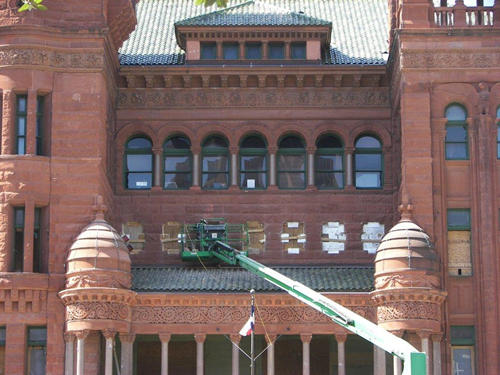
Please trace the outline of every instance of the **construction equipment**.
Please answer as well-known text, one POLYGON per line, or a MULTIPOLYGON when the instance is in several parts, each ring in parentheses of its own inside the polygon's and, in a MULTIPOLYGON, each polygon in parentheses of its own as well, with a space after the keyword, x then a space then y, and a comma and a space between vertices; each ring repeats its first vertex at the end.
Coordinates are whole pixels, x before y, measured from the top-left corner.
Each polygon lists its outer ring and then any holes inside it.
POLYGON ((360 336, 402 360, 404 365, 402 375, 426 375, 426 354, 419 351, 406 341, 392 334, 384 329, 306 286, 283 275, 249 258, 245 252, 235 248, 222 239, 228 239, 228 226, 223 219, 206 219, 195 225, 187 226, 189 236, 195 238, 188 243, 186 232, 180 235, 179 240, 182 252, 182 258, 186 260, 201 259, 216 259, 232 265, 237 265, 268 281, 282 289, 309 306, 324 314, 346 329, 360 336))

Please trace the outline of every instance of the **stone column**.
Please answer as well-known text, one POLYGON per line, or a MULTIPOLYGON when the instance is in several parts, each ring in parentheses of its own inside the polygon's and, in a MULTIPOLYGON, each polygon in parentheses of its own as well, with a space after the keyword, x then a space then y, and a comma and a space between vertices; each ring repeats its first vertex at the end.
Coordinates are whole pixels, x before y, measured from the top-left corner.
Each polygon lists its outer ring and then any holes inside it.
POLYGON ((230 337, 232 344, 232 375, 239 375, 239 346, 238 348, 241 338, 242 337, 238 334, 231 334, 230 337))
POLYGON ((238 183, 238 148, 236 147, 230 147, 231 161, 231 186, 233 187, 237 187, 238 183))
POLYGON ((275 335, 267 335, 266 337, 266 341, 268 345, 267 352, 267 375, 274 375, 275 368, 274 353, 274 344, 276 340, 277 336, 275 335))
POLYGON ((201 187, 200 186, 200 173, 201 175, 200 168, 200 150, 196 150, 194 149, 192 150, 193 154, 192 156, 193 158, 193 167, 192 174, 193 172, 192 180, 193 182, 192 187, 197 188, 201 187))
POLYGON ((268 148, 269 156, 269 186, 272 187, 276 187, 276 177, 277 173, 276 168, 276 155, 277 149, 274 147, 270 147, 268 148))
POLYGON ((396 356, 394 356, 393 359, 393 365, 394 375, 401 375, 402 373, 402 362, 400 358, 396 356))
POLYGON ((160 333, 159 336, 161 343, 161 375, 168 375, 168 345, 171 338, 171 334, 167 333, 160 333))
POLYGON ((206 334, 195 334, 194 336, 196 343, 197 350, 196 351, 196 375, 203 375, 204 373, 204 342, 206 338, 206 334))
POLYGON ((314 179, 315 170, 314 165, 314 158, 316 149, 312 147, 308 147, 307 150, 307 182, 308 188, 314 187, 315 184, 314 179))
POLYGON ((109 329, 107 329, 102 332, 104 337, 105 337, 105 375, 113 375, 113 356, 114 342, 114 338, 116 334, 116 331, 109 329))
POLYGON ((303 375, 310 375, 310 343, 312 338, 312 334, 301 334, 300 337, 302 342, 303 350, 303 372, 302 370, 303 375))
POLYGON ((386 355, 384 350, 375 345, 374 346, 374 375, 386 375, 386 355))
POLYGON ((33 261, 34 263, 33 254, 34 227, 34 213, 35 207, 34 202, 32 198, 28 198, 25 202, 24 232, 23 267, 23 272, 33 272, 33 261))
POLYGON ((75 337, 74 334, 68 332, 64 334, 65 346, 65 375, 74 375, 74 341, 75 337))
POLYGON ((345 362, 345 343, 347 338, 347 334, 336 334, 335 337, 337 342, 338 350, 338 375, 346 375, 345 362))
POLYGON ((74 332, 77 339, 77 348, 76 371, 76 375, 85 375, 84 371, 85 349, 85 340, 89 333, 88 329, 82 331, 74 332))
POLYGON ((2 107, 2 127, 1 148, 2 154, 13 154, 14 147, 15 129, 16 97, 15 93, 11 90, 3 90, 2 107))
POLYGON ((418 334, 421 340, 421 351, 425 353, 426 355, 426 372, 428 375, 432 375, 432 362, 431 358, 432 353, 430 343, 430 333, 425 331, 418 332, 418 334))
POLYGON ((33 89, 29 89, 27 97, 27 112, 26 135, 26 154, 36 154, 36 122, 37 100, 37 92, 33 89))
POLYGON ((439 333, 438 335, 432 335, 433 355, 433 375, 441 375, 441 343, 442 337, 439 333))
POLYGON ((161 170, 163 149, 159 148, 154 148, 152 149, 154 156, 154 171, 153 186, 157 187, 161 187, 161 182, 162 170, 161 170))
POLYGON ((133 369, 133 345, 135 338, 135 333, 131 333, 127 334, 120 333, 121 349, 121 375, 132 375, 133 369))
POLYGON ((346 183, 345 181, 346 188, 347 187, 352 187, 353 185, 353 157, 354 149, 349 147, 344 148, 345 156, 345 173, 344 171, 346 183))

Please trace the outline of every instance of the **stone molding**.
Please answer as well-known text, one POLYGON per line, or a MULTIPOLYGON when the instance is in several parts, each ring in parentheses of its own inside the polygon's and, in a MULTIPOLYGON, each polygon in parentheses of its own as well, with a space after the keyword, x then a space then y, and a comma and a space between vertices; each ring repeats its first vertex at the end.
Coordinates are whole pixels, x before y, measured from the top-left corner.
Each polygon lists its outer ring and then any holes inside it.
POLYGON ((411 51, 402 51, 401 62, 402 69, 409 68, 443 68, 447 69, 452 68, 498 68, 500 65, 500 51, 492 50, 482 52, 477 50, 461 50, 457 51, 443 50, 411 50, 411 51))
POLYGON ((104 302, 80 302, 66 306, 66 321, 95 320, 128 320, 129 316, 129 306, 125 304, 112 302, 108 303, 104 302))
POLYGON ((11 288, 9 289, 0 289, 0 313, 13 313, 17 314, 24 313, 38 313, 46 310, 46 303, 48 294, 48 290, 43 290, 27 288, 11 288))
POLYGON ((86 69, 103 69, 105 65, 104 51, 95 49, 89 50, 77 50, 73 49, 69 52, 61 49, 48 49, 47 47, 31 46, 8 46, 0 46, 0 66, 15 66, 22 65, 41 66, 57 68, 86 69))
POLYGON ((289 89, 285 90, 267 89, 256 90, 252 89, 229 88, 220 90, 206 89, 191 90, 187 89, 119 89, 118 105, 121 109, 128 108, 156 108, 161 109, 203 107, 211 108, 218 107, 244 108, 249 107, 302 107, 302 106, 323 108, 338 107, 350 107, 367 106, 384 107, 389 105, 389 93, 387 88, 366 88, 338 89, 332 88, 312 89, 289 89))
POLYGON ((411 301, 398 301, 394 302, 390 302, 378 307, 377 311, 378 323, 379 323, 397 320, 430 320, 439 322, 441 319, 440 305, 433 303, 426 303, 411 301))
POLYGON ((377 290, 394 288, 415 287, 432 288, 439 289, 440 285, 440 281, 438 276, 429 274, 425 271, 411 271, 413 272, 401 273, 388 273, 385 275, 375 275, 375 287, 377 290))
POLYGON ((104 285, 111 288, 120 288, 127 289, 131 283, 131 277, 130 273, 124 272, 109 272, 109 270, 92 270, 85 273, 79 272, 71 274, 66 274, 66 289, 96 287, 104 285))

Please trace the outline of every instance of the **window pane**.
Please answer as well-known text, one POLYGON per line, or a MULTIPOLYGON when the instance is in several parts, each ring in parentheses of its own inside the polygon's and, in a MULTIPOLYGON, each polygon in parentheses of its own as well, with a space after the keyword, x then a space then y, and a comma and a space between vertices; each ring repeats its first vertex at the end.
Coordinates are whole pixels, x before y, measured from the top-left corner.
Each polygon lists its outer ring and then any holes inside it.
POLYGON ((316 170, 326 171, 341 170, 343 169, 342 160, 342 156, 340 155, 317 155, 316 158, 316 170))
POLYGON ((201 43, 201 48, 200 59, 204 59, 215 60, 217 57, 217 52, 216 43, 201 43))
POLYGON ((152 155, 144 155, 138 154, 140 155, 127 155, 127 166, 128 170, 132 172, 139 171, 152 171, 152 155))
POLYGON ((261 59, 262 57, 262 44, 260 43, 247 43, 246 46, 246 58, 249 59, 261 59))
POLYGON ((465 142, 467 139, 467 131, 465 127, 459 126, 448 126, 446 129, 446 141, 453 142, 465 142))
POLYGON ((203 159, 203 172, 227 172, 228 170, 228 158, 225 156, 204 156, 203 159))
POLYGON ((319 139, 317 140, 316 145, 319 148, 341 148, 343 147, 342 143, 340 139, 334 136, 329 135, 327 136, 323 136, 319 139))
POLYGON ((306 44, 304 43, 292 43, 291 46, 291 50, 290 54, 292 59, 306 59, 306 44))
POLYGON ((221 137, 217 136, 212 136, 205 141, 203 145, 204 148, 212 148, 216 147, 225 148, 227 147, 227 143, 226 140, 221 137))
POLYGON ((380 142, 375 138, 373 137, 367 136, 363 136, 356 141, 355 147, 358 148, 380 148, 381 146, 380 142))
POLYGON ((20 154, 25 154, 25 139, 23 138, 18 138, 17 149, 17 153, 20 154))
POLYGON ((264 156, 242 156, 241 159, 241 170, 244 171, 250 170, 254 171, 265 170, 266 168, 266 157, 264 156))
POLYGON ((266 173, 241 173, 241 187, 244 189, 265 188, 267 185, 266 173))
POLYGON ((450 121, 465 121, 466 119, 466 113, 463 107, 462 107, 458 105, 452 105, 447 108, 445 113, 445 117, 450 121))
POLYGON ((184 137, 172 137, 165 142, 164 147, 166 149, 189 149, 190 147, 190 142, 188 138, 184 137))
POLYGON ((15 227, 18 228, 24 228, 24 208, 15 208, 15 227))
POLYGON ((204 173, 202 176, 202 184, 204 188, 211 189, 223 189, 227 188, 228 184, 228 174, 226 173, 204 173))
POLYGON ((500 118, 500 106, 499 108, 498 106, 497 110, 496 114, 497 113, 496 117, 499 118, 500 118))
POLYGON ((268 46, 268 58, 271 59, 284 59, 284 44, 282 43, 270 43, 268 46))
POLYGON ((316 173, 315 176, 315 185, 319 188, 343 188, 343 173, 316 173))
POLYGON ((237 43, 223 43, 223 53, 224 59, 229 60, 237 60, 239 57, 239 44, 237 43))
POLYGON ((299 137, 293 136, 285 136, 279 143, 279 147, 282 148, 303 148, 304 146, 302 141, 299 137))
POLYGON ((0 346, 1 346, 5 345, 6 335, 6 328, 4 327, 0 327, 0 346))
POLYGON ((247 136, 241 143, 241 148, 266 148, 266 145, 263 139, 257 136, 247 136))
POLYGON ((355 154, 355 165, 357 171, 365 171, 382 170, 382 159, 380 154, 355 154))
POLYGON ((460 143, 456 143, 454 144, 446 144, 446 159, 467 159, 467 145, 465 144, 460 143))
POLYGON ((44 347, 30 347, 28 355, 29 366, 28 364, 29 371, 29 375, 45 375, 46 359, 46 351, 44 347))
POLYGON ((279 187, 282 188, 304 188, 305 186, 305 173, 301 172, 300 173, 292 172, 293 173, 280 172, 279 175, 279 187))
POLYGON ((169 189, 186 189, 190 187, 192 183, 191 184, 192 174, 190 173, 166 173, 165 176, 164 188, 169 189))
POLYGON ((152 144, 148 139, 144 138, 134 138, 127 143, 127 148, 132 149, 138 149, 151 148, 152 146, 152 144))
POLYGON ((131 189, 146 189, 151 187, 152 185, 152 173, 129 173, 128 176, 127 186, 131 189))
POLYGON ((381 187, 381 173, 379 172, 356 172, 355 177, 356 175, 356 187, 361 188, 377 188, 381 187))
POLYGON ((18 96, 17 105, 17 111, 20 112, 26 112, 26 107, 27 101, 26 96, 18 96))
POLYGON ((5 375, 5 346, 0 346, 0 375, 5 375))
POLYGON ((17 135, 22 136, 24 136, 26 133, 26 117, 22 116, 19 116, 18 119, 17 126, 18 124, 17 131, 18 131, 17 135))
POLYGON ((182 171, 186 172, 191 170, 191 166, 190 157, 188 156, 167 156, 169 157, 165 157, 165 171, 178 171, 182 172, 182 171))
POLYGON ((447 211, 447 219, 448 227, 457 227, 470 228, 470 211, 468 210, 458 210, 452 209, 447 211))
POLYGON ((47 329, 44 327, 30 327, 28 333, 28 342, 46 343, 47 337, 47 329))
POLYGON ((473 366, 473 357, 472 348, 453 348, 453 375, 471 375, 473 374, 472 370, 473 366))
POLYGON ((278 162, 278 166, 279 170, 286 171, 303 171, 305 167, 305 156, 303 155, 279 155, 278 162))

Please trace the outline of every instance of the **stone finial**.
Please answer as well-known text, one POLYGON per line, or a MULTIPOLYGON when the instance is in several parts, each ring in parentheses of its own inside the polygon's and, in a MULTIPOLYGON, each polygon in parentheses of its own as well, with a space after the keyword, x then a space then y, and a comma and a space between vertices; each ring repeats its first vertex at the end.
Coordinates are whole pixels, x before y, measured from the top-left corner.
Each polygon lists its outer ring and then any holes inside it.
POLYGON ((107 207, 104 203, 103 197, 100 195, 96 195, 95 199, 95 203, 93 207, 93 210, 95 214, 95 220, 99 220, 102 221, 104 220, 104 216, 107 211, 107 207))
POLYGON ((401 219, 404 220, 411 220, 413 216, 414 207, 413 206, 411 203, 403 203, 399 205, 398 209, 401 215, 401 219))

